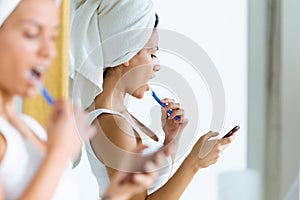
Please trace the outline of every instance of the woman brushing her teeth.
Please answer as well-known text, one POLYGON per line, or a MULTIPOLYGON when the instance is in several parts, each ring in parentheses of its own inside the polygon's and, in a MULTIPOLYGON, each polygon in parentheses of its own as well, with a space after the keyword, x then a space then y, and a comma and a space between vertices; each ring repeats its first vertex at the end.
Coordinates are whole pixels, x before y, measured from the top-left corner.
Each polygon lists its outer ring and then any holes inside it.
POLYGON ((67 100, 57 100, 54 105, 51 117, 45 130, 33 119, 26 115, 19 114, 15 111, 14 104, 14 96, 31 97, 37 94, 37 84, 42 84, 44 78, 45 72, 50 66, 51 61, 55 55, 55 40, 58 29, 58 8, 57 3, 53 0, 27 0, 17 1, 0 1, 1 14, 0 12, 0 68, 0 177, 2 189, 5 199, 77 199, 77 195, 74 192, 74 184, 69 161, 72 157, 81 147, 81 139, 77 133, 73 115, 75 111, 75 118, 82 119, 77 122, 77 127, 80 127, 79 131, 83 131, 87 133, 84 137, 87 139, 94 131, 93 128, 88 126, 86 122, 86 114, 74 108, 67 100))
POLYGON ((48 66, 47 66, 43 65, 45 66, 40 66, 32 69, 29 71, 27 71, 26 76, 27 80, 32 82, 34 86, 38 85, 42 85, 44 80, 44 74, 48 68, 48 66))
MULTIPOLYGON (((0 0, 0 106, 0 200, 3 195, 5 199, 54 199, 73 200, 78 198, 71 170, 70 160, 76 155, 81 148, 81 140, 86 141, 95 132, 95 128, 88 125, 87 120, 87 114, 76 108, 68 101, 62 99, 54 102, 52 114, 45 130, 33 119, 26 115, 17 113, 14 107, 14 100, 15 96, 30 97, 37 94, 37 87, 43 84, 44 76, 56 52, 55 47, 55 40, 58 29, 58 4, 53 0, 0 0)), ((154 178, 154 173, 134 175, 121 173, 116 175, 107 191, 112 198, 125 199, 141 188, 149 186, 154 178), (124 187, 120 186, 121 181, 124 187)), ((160 163, 158 158, 156 163, 149 162, 153 165, 160 163)))
MULTIPOLYGON (((161 113, 161 122, 165 140, 159 138, 157 133, 152 131, 128 111, 126 107, 126 94, 139 99, 143 98, 145 92, 150 89, 147 82, 161 69, 156 55, 158 49, 159 37, 157 27, 159 20, 151 0, 135 0, 130 1, 108 0, 95 1, 91 0, 82 0, 75 7, 71 31, 71 48, 70 55, 73 67, 69 76, 73 79, 73 99, 79 102, 90 111, 91 122, 96 126, 97 132, 93 138, 87 143, 88 157, 94 175, 99 185, 99 195, 105 197, 103 186, 107 187, 115 174, 128 169, 120 168, 116 166, 119 160, 132 151, 138 144, 146 144, 149 148, 142 152, 143 156, 177 142, 172 140, 182 133, 187 124, 183 109, 180 104, 171 99, 163 99, 160 103, 165 106, 161 113), (168 116, 167 110, 172 110, 172 114, 168 116)), ((177 171, 170 178, 171 170, 171 159, 165 159, 164 167, 158 169, 159 177, 153 185, 133 196, 131 200, 169 199, 174 200, 179 199, 182 194, 197 172, 201 169, 216 163, 220 155, 232 141, 234 136, 218 140, 208 148, 204 148, 210 143, 209 139, 217 135, 217 133, 209 132, 201 137, 196 143, 177 171), (199 156, 200 150, 202 154, 199 156)), ((137 158, 134 163, 142 159, 137 158)))

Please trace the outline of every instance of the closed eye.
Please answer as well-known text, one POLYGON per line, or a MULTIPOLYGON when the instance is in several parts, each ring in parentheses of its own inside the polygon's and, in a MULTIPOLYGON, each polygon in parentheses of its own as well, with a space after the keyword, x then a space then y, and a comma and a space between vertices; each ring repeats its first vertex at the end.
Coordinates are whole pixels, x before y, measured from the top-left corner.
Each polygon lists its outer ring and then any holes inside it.
POLYGON ((25 31, 24 36, 29 39, 34 39, 39 37, 39 33, 37 32, 26 32, 25 31))
POLYGON ((151 58, 154 59, 152 58, 157 58, 157 56, 153 54, 151 54, 151 58))

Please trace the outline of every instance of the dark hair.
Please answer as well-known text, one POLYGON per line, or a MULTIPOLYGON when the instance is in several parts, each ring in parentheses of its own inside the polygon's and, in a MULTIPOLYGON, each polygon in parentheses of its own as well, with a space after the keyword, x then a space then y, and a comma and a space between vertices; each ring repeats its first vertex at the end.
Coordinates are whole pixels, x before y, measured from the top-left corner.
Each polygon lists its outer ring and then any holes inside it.
POLYGON ((156 28, 158 26, 159 22, 159 18, 157 14, 155 14, 155 23, 154 28, 156 28))

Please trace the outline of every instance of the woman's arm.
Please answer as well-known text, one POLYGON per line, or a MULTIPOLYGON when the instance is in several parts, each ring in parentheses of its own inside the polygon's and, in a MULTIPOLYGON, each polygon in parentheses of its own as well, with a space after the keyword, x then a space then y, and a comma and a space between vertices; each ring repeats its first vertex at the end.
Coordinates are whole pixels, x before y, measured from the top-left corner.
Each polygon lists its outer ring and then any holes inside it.
MULTIPOLYGON (((69 156, 63 154, 59 148, 56 152, 54 148, 54 151, 48 152, 45 157, 34 178, 30 185, 28 186, 23 194, 19 199, 51 199, 52 195, 61 176, 66 167, 69 156)), ((5 153, 5 148, 1 148, 6 146, 6 141, 0 133, 1 158, 3 158, 5 153)), ((0 200, 4 199, 2 188, 0 186, 0 200)))
POLYGON ((55 194, 56 187, 66 168, 69 160, 70 159, 69 155, 64 155, 64 153, 62 153, 61 149, 57 149, 57 150, 54 149, 49 152, 47 152, 46 156, 43 161, 33 179, 20 198, 21 199, 25 200, 38 199, 43 199, 47 200, 48 199, 52 199, 54 192, 55 194))
POLYGON ((195 175, 200 169, 205 168, 217 162, 218 158, 219 158, 223 151, 233 139, 234 136, 220 140, 214 140, 208 141, 208 139, 212 137, 217 136, 217 134, 213 132, 209 132, 201 137, 196 143, 190 153, 186 158, 174 175, 169 179, 167 183, 159 189, 147 197, 146 199, 170 199, 174 200, 179 199, 182 194, 195 175), (199 158, 199 152, 203 149, 205 152, 202 153, 203 157, 199 158), (205 145, 209 148, 202 149, 205 145))
POLYGON ((88 125, 87 120, 88 114, 81 111, 74 109, 71 103, 66 100, 60 100, 55 103, 52 115, 48 124, 47 133, 48 134, 47 149, 44 159, 39 167, 32 180, 23 193, 20 198, 21 199, 29 200, 34 199, 52 199, 53 196, 59 181, 67 167, 68 163, 81 148, 81 140, 86 140, 95 132, 95 128, 88 125))
POLYGON ((4 196, 2 188, 1 181, 0 182, 0 200, 3 200, 4 198, 4 196))
MULTIPOLYGON (((233 137, 215 141, 213 145, 208 145, 211 147, 206 149, 204 156, 199 159, 199 152, 203 147, 207 143, 211 144, 213 142, 207 140, 211 137, 216 136, 216 133, 210 132, 200 138, 194 146, 191 152, 174 175, 167 183, 155 192, 148 196, 146 188, 138 193, 132 191, 131 200, 156 199, 178 199, 199 169, 206 167, 216 162, 221 153, 224 149, 231 141, 233 137)), ((129 152, 133 149, 137 147, 136 139, 130 126, 125 120, 120 117, 114 117, 111 115, 103 115, 98 118, 98 130, 102 130, 102 133, 96 135, 96 139, 93 139, 92 144, 93 149, 98 157, 111 163, 104 163, 108 166, 107 170, 110 180, 119 172, 116 167, 112 167, 112 163, 111 159, 112 157, 118 160, 122 159, 122 156, 118 155, 110 149, 104 149, 103 147, 108 145, 103 143, 105 137, 109 139, 105 142, 111 142, 125 152, 129 152), (98 139, 97 137, 103 137, 98 139)))
POLYGON ((0 133, 0 164, 1 162, 4 157, 6 150, 6 141, 1 132, 0 133))
MULTIPOLYGON (((137 153, 141 151, 140 146, 138 143, 131 126, 127 122, 126 120, 118 116, 114 116, 110 114, 102 114, 98 119, 96 125, 98 131, 91 141, 91 144, 94 151, 99 160, 105 160, 106 169, 110 180, 110 184, 104 195, 105 198, 117 199, 119 200, 128 199, 133 196, 139 196, 139 199, 144 199, 147 194, 147 188, 151 186, 157 174, 156 172, 146 173, 124 173, 132 163, 136 163, 130 155, 130 152, 137 153)), ((164 152, 159 152, 150 160, 145 163, 145 171, 151 171, 159 167, 165 157, 164 152)), ((168 155, 172 151, 169 149, 168 155)))
MULTIPOLYGON (((4 198, 4 196, 2 188, 1 179, 0 182, 0 200, 3 200, 4 198)), ((0 141, 0 146, 1 144, 1 139, 0 141)), ((1 137, 1 132, 0 135, 1 137)))
MULTIPOLYGON (((116 200, 126 200, 135 194, 137 194, 141 191, 145 190, 145 188, 150 187, 154 181, 157 176, 157 172, 148 172, 159 166, 163 161, 164 153, 160 151, 151 159, 148 159, 144 166, 145 172, 143 173, 135 173, 115 172, 111 179, 110 184, 106 190, 106 191, 102 198, 103 200, 107 199, 116 200)), ((140 153, 146 146, 141 145, 133 152, 140 153)), ((126 159, 122 162, 130 162, 130 159, 126 159)), ((111 170, 113 169, 108 169, 111 170)))

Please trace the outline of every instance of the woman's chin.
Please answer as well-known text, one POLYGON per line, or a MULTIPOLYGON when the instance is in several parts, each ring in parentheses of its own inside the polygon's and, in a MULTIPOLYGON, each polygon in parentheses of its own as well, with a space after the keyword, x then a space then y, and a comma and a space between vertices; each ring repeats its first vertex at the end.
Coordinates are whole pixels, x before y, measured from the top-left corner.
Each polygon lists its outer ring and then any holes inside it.
POLYGON ((132 96, 138 99, 142 99, 144 96, 144 92, 140 92, 138 93, 133 93, 132 96))
POLYGON ((138 99, 142 99, 144 97, 144 93, 147 91, 143 90, 138 90, 134 92, 133 92, 132 96, 138 99))
POLYGON ((21 95, 24 97, 28 98, 32 98, 36 96, 37 94, 37 89, 35 88, 31 88, 29 89, 23 94, 21 95))
POLYGON ((144 97, 145 92, 149 91, 149 89, 148 85, 144 85, 146 86, 143 86, 134 91, 131 95, 136 98, 141 99, 144 97))

